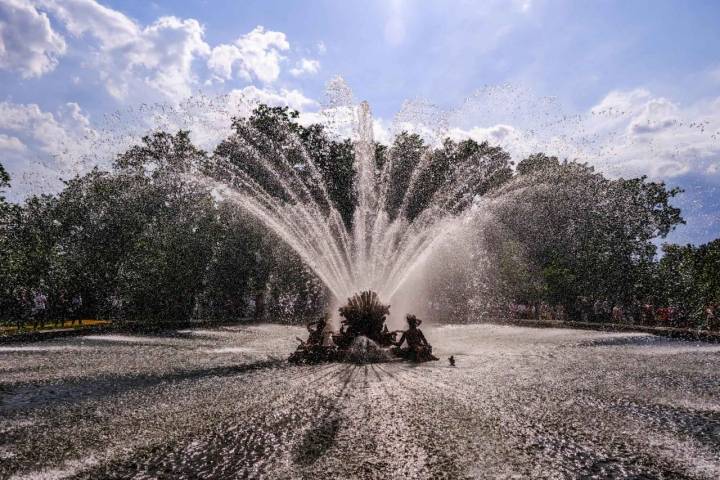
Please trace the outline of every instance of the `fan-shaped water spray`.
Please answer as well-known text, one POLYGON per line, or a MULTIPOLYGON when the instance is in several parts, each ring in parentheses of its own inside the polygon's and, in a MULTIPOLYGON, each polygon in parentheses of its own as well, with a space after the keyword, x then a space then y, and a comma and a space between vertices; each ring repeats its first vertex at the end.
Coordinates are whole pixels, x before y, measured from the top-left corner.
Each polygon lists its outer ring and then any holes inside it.
MULTIPOLYGON (((245 163, 219 162, 205 181, 213 190, 215 196, 234 203, 254 216, 296 252, 318 276, 338 300, 362 290, 373 289, 384 299, 390 299, 439 242, 458 225, 457 211, 470 202, 463 194, 464 187, 475 178, 470 174, 460 186, 451 185, 449 189, 436 193, 429 206, 411 221, 406 217, 407 199, 413 193, 416 174, 412 176, 399 212, 391 217, 388 206, 388 179, 393 166, 391 157, 381 168, 377 169, 370 106, 365 101, 356 108, 354 159, 356 203, 351 227, 346 224, 324 185, 320 170, 298 140, 289 135, 294 150, 272 148, 268 151, 237 137, 231 155, 244 159, 245 163)), ((267 140, 258 132, 254 132, 263 141, 267 140)))

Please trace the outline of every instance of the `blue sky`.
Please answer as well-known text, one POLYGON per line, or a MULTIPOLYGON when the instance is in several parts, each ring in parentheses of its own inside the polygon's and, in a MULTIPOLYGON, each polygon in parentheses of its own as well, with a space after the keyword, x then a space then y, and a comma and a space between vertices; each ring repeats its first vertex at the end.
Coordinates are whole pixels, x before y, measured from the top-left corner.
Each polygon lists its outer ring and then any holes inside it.
POLYGON ((262 1, 188 1, 0 0, 0 156, 15 178, 15 194, 52 188, 52 179, 76 168, 72 159, 107 127, 107 115, 154 101, 173 104, 198 93, 239 95, 293 106, 312 116, 322 105, 326 84, 339 74, 352 89, 356 98, 369 100, 377 120, 377 138, 386 138, 405 100, 424 99, 450 119, 447 134, 494 141, 508 148, 517 159, 533 149, 588 161, 612 175, 633 176, 643 174, 687 189, 678 204, 683 207, 689 224, 672 235, 672 241, 699 243, 720 236, 720 27, 720 2, 602 1, 333 1, 284 2, 262 1), (545 117, 570 118, 552 131, 542 129, 545 117), (552 96, 550 108, 541 100, 552 96))

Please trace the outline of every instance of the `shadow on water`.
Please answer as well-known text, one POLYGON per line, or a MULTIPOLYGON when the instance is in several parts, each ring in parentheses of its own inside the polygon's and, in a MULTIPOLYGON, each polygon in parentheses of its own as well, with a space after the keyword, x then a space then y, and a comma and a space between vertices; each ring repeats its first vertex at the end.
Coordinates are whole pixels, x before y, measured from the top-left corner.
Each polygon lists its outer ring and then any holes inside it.
POLYGON ((294 458, 295 463, 304 466, 308 466, 314 463, 328 450, 333 446, 336 437, 341 425, 341 419, 337 417, 319 419, 317 424, 306 432, 302 440, 295 449, 294 458))
POLYGON ((271 358, 272 359, 229 366, 223 366, 201 369, 176 371, 157 375, 130 375, 126 376, 110 375, 72 380, 64 380, 62 384, 32 383, 23 383, 4 385, 4 392, 0 392, 0 412, 5 414, 44 407, 48 405, 58 406, 69 402, 113 396, 129 391, 153 387, 162 384, 196 380, 215 377, 230 377, 265 369, 279 369, 290 368, 285 359, 271 358))
POLYGON ((342 386, 333 399, 327 396, 316 411, 317 417, 315 424, 305 432, 303 438, 295 448, 293 457, 296 464, 306 467, 312 465, 334 445, 337 435, 342 425, 340 414, 341 403, 346 395, 353 375, 361 368, 357 365, 351 365, 338 372, 334 372, 334 376, 341 378, 342 386))

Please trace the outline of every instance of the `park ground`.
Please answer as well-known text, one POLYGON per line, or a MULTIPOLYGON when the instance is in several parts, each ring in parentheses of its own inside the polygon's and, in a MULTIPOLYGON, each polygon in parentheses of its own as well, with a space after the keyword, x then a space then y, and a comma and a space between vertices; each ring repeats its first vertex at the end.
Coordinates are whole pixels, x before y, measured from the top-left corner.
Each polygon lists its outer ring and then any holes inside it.
POLYGON ((96 327, 109 325, 113 322, 107 320, 89 319, 82 319, 78 321, 66 320, 61 322, 51 321, 42 323, 36 326, 32 323, 24 323, 20 325, 19 332, 17 325, 10 323, 0 324, 0 337, 21 334, 44 332, 48 332, 85 329, 92 327, 96 327))
POLYGON ((293 366, 284 361, 304 331, 296 326, 258 325, 168 331, 162 334, 94 334, 37 342, 0 345, 0 478, 579 478, 720 478, 720 345, 669 339, 642 333, 620 333, 492 325, 426 327, 425 332, 441 361, 417 365, 398 362, 366 365, 336 364, 293 366), (450 367, 445 359, 453 354, 458 366, 450 367))

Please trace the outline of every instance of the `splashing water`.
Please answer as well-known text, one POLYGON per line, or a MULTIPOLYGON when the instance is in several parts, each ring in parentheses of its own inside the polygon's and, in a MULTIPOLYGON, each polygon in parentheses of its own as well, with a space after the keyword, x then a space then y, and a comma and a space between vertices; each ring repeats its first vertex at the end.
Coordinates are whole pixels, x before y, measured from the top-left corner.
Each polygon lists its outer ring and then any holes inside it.
POLYGON ((411 177, 399 213, 392 219, 388 212, 388 180, 392 166, 392 156, 379 171, 376 167, 372 116, 367 102, 362 102, 355 110, 354 147, 355 192, 357 200, 351 229, 347 227, 325 188, 320 170, 301 146, 303 169, 291 160, 286 152, 276 151, 269 155, 246 143, 241 146, 244 154, 250 156, 262 169, 260 176, 229 165, 224 166, 222 173, 223 180, 204 178, 217 198, 232 202, 255 217, 295 251, 329 289, 338 301, 359 291, 373 289, 384 299, 391 299, 440 242, 460 226, 459 215, 448 212, 461 211, 471 200, 458 195, 468 183, 453 182, 445 191, 436 194, 428 207, 412 221, 407 220, 405 213, 423 163, 416 168, 411 177), (273 185, 272 192, 260 179, 270 179, 273 185), (312 185, 302 179, 309 175, 312 185))

